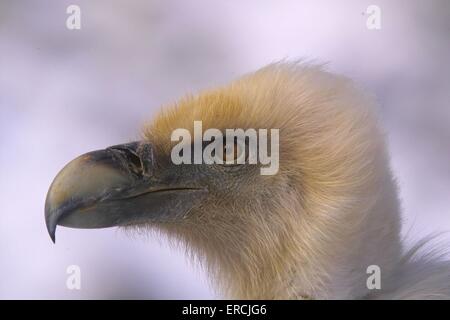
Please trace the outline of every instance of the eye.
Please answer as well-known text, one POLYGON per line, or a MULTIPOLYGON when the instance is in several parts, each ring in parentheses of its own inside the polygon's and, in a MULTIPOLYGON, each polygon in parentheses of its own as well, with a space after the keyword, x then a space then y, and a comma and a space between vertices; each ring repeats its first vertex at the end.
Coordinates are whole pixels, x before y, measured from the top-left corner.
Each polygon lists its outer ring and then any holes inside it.
POLYGON ((236 138, 232 144, 226 143, 226 139, 224 139, 223 149, 222 156, 223 163, 228 165, 239 164, 244 164, 247 159, 246 150, 246 145, 244 141, 239 141, 241 140, 236 138))

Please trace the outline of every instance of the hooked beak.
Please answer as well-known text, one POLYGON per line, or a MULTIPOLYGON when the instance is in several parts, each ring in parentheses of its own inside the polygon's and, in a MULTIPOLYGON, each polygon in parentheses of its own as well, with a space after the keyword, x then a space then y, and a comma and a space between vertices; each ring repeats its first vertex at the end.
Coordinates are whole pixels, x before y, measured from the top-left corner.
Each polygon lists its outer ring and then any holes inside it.
POLYGON ((54 180, 48 192, 45 205, 45 218, 48 231, 53 242, 55 242, 55 234, 57 225, 75 228, 103 228, 115 226, 131 225, 152 222, 174 221, 183 217, 206 196, 207 192, 205 188, 195 187, 193 183, 183 180, 181 175, 170 171, 174 168, 170 166, 163 172, 156 172, 155 160, 152 145, 147 142, 134 142, 87 153, 73 160, 62 169, 54 180))

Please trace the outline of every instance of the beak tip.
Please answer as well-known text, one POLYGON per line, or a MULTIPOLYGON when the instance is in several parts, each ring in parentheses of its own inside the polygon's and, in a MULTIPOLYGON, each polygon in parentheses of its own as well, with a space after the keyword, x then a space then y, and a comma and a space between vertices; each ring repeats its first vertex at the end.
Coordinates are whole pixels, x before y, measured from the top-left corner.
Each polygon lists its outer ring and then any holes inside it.
POLYGON ((51 229, 48 226, 48 232, 51 239, 53 243, 56 243, 56 238, 55 240, 56 236, 55 238, 56 234, 56 224, 55 227, 51 229))
POLYGON ((57 220, 55 216, 47 213, 46 211, 46 224, 47 230, 51 239, 54 244, 55 242, 55 237, 57 224, 57 220))

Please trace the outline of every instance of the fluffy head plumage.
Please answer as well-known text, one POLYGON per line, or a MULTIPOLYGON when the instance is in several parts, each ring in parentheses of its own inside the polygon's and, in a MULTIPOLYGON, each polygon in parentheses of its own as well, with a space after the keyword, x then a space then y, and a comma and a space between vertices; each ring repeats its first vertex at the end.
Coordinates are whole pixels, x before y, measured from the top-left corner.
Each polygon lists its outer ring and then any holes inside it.
POLYGON ((383 138, 374 115, 372 99, 347 79, 324 71, 319 66, 291 63, 277 63, 245 76, 224 87, 181 99, 178 103, 162 111, 144 130, 144 136, 153 142, 158 153, 169 155, 173 144, 169 139, 173 130, 179 128, 192 130, 194 120, 202 120, 204 129, 247 128, 275 128, 280 130, 280 166, 278 174, 271 176, 262 176, 252 172, 235 174, 227 173, 227 178, 219 182, 223 186, 212 186, 211 199, 189 214, 183 223, 156 225, 161 229, 180 240, 201 257, 221 287, 229 296, 239 298, 340 298, 363 297, 368 293, 366 286, 366 268, 372 264, 380 265, 384 276, 388 276, 400 257, 399 220, 396 190, 389 168, 383 138))

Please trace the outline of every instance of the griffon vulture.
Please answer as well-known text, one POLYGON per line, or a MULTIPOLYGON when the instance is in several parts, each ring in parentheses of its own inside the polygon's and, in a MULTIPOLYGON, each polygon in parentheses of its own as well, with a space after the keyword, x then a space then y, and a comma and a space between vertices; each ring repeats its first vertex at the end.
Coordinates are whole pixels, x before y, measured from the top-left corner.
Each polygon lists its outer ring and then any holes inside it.
POLYGON ((224 297, 250 299, 381 299, 448 298, 450 294, 450 263, 415 253, 417 248, 406 251, 400 237, 400 215, 396 184, 390 169, 384 137, 374 113, 374 104, 371 98, 346 78, 324 71, 321 67, 298 63, 275 63, 243 77, 226 86, 182 99, 172 106, 163 110, 154 120, 144 127, 141 141, 114 146, 85 154, 72 161, 57 175, 47 195, 45 213, 47 228, 54 241, 56 225, 77 228, 97 228, 117 226, 157 229, 178 240, 199 257, 224 297), (172 132, 183 127, 193 134, 193 121, 202 121, 203 130, 213 128, 223 131, 229 128, 279 129, 279 167, 277 174, 267 175, 261 174, 262 163, 224 164, 175 164, 171 156, 174 144, 172 132), (381 279, 378 288, 368 286, 369 271, 374 265, 381 279))

